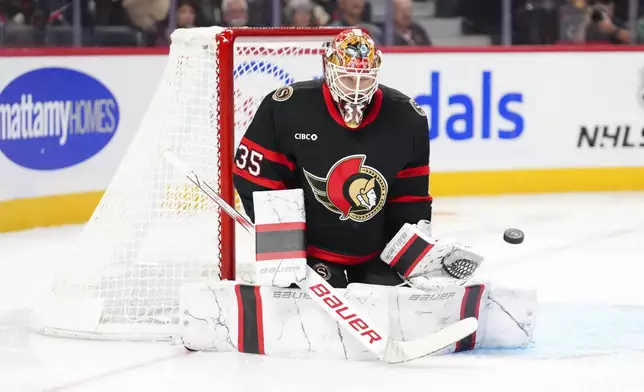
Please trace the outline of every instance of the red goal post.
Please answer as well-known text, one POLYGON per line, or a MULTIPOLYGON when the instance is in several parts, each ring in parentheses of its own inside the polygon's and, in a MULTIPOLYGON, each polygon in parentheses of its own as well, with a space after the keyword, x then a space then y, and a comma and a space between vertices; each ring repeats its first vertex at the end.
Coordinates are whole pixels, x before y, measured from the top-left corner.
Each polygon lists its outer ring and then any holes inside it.
MULTIPOLYGON (((321 41, 332 37, 347 28, 335 28, 323 27, 321 28, 228 28, 216 35, 219 52, 219 62, 218 66, 220 75, 219 88, 220 105, 221 105, 220 129, 222 141, 222 155, 232 157, 222 163, 221 172, 223 178, 232 178, 232 168, 234 153, 234 139, 227 140, 230 136, 235 134, 235 106, 222 104, 222 102, 235 102, 235 73, 235 56, 244 53, 235 43, 246 40, 260 44, 274 41, 278 42, 283 40, 296 42, 303 39, 317 38, 321 41)), ((221 277, 225 280, 235 279, 235 260, 233 252, 235 241, 234 221, 225 214, 221 214, 222 224, 222 264, 221 277)), ((229 204, 234 205, 235 201, 234 189, 231 181, 222 187, 221 195, 229 204)), ((285 48, 267 48, 278 55, 289 50, 285 48)), ((323 54, 321 45, 318 54, 323 54)), ((320 67, 323 62, 320 56, 320 67)), ((301 48, 302 52, 309 48, 301 48)))

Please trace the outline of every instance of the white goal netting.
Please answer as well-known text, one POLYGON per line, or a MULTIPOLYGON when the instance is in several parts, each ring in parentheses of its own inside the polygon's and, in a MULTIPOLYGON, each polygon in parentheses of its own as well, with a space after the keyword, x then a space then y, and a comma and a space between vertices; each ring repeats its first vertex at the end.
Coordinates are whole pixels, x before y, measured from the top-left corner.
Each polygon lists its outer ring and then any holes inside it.
POLYGON ((263 97, 273 89, 293 82, 322 76, 321 47, 333 35, 307 35, 306 30, 248 29, 233 41, 234 31, 213 27, 175 31, 172 36, 172 43, 163 77, 139 129, 103 198, 34 314, 32 328, 42 333, 85 338, 141 340, 171 339, 176 335, 181 285, 188 282, 221 278, 222 263, 235 262, 221 256, 228 245, 222 242, 228 226, 222 226, 218 207, 162 159, 161 154, 167 147, 199 173, 200 177, 220 192, 230 184, 231 178, 220 173, 233 162, 232 149, 221 148, 228 143, 238 143, 263 97), (234 119, 228 117, 230 101, 222 92, 221 86, 231 86, 234 103, 234 119))

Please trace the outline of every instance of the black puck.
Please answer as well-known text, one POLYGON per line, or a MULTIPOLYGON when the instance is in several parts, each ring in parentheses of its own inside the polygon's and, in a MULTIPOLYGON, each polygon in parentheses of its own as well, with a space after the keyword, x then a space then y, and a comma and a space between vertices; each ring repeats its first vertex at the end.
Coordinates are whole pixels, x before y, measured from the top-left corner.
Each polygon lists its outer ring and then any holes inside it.
POLYGON ((511 228, 504 231, 503 238, 505 242, 512 244, 519 244, 523 242, 525 237, 525 235, 522 230, 511 228))

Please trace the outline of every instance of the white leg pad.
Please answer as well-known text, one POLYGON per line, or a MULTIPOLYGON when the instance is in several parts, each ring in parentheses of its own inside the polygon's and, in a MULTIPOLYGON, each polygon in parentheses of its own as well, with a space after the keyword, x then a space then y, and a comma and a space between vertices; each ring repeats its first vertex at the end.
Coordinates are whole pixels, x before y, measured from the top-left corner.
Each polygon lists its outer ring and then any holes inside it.
MULTIPOLYGON (((191 284, 184 286, 182 301, 181 325, 184 344, 190 349, 209 351, 238 351, 290 357, 312 357, 350 359, 376 359, 351 336, 344 331, 300 289, 288 289, 242 285, 238 282, 214 282, 209 284, 191 284)), ((416 289, 353 284, 340 292, 381 326, 392 338, 406 341, 416 339, 438 330, 460 319, 475 315, 479 320, 479 328, 475 334, 442 350, 439 354, 482 348, 515 348, 524 347, 532 342, 535 322, 536 292, 529 290, 512 290, 490 284, 473 284, 466 286, 449 287, 441 291, 429 292, 416 289)))

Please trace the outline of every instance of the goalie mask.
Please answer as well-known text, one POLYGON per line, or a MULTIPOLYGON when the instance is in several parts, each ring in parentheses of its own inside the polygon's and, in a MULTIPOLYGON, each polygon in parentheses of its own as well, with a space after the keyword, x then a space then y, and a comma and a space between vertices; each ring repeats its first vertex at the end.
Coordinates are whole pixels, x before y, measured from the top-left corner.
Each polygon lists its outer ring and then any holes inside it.
POLYGON ((350 128, 358 128, 363 120, 364 112, 378 88, 378 82, 377 78, 382 59, 381 52, 376 49, 374 41, 368 34, 359 29, 350 29, 338 34, 327 49, 324 57, 325 81, 346 125, 350 128))

